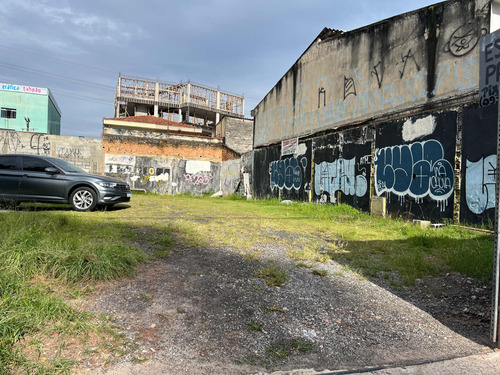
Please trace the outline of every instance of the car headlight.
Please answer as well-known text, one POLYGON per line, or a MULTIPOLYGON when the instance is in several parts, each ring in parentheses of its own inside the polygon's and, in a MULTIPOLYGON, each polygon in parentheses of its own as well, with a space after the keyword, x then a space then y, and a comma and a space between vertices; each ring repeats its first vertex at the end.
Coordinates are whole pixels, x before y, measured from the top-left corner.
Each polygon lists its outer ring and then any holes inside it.
POLYGON ((102 187, 107 188, 115 188, 117 185, 117 183, 101 181, 99 181, 96 183, 102 187))

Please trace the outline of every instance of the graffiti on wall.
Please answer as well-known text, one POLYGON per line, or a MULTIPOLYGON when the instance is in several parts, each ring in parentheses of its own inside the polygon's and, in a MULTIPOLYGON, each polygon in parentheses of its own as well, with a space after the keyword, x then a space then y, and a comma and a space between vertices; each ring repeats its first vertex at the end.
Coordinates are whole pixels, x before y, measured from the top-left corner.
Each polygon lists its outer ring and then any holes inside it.
POLYGON ((204 172, 202 173, 191 174, 189 173, 184 174, 185 181, 186 181, 194 185, 207 185, 213 178, 213 176, 211 172, 204 172))
POLYGON ((270 181, 270 185, 272 192, 276 188, 289 190, 293 189, 298 190, 301 188, 303 175, 307 166, 307 160, 305 156, 301 156, 297 158, 293 157, 271 162, 269 167, 270 181))
MULTIPOLYGON (((429 93, 427 85, 427 77, 428 73, 425 69, 409 72, 407 65, 411 59, 413 64, 420 67, 416 61, 413 62, 414 56, 404 55, 403 60, 406 66, 399 62, 394 65, 401 82, 392 81, 382 85, 380 78, 384 73, 381 68, 377 68, 376 74, 372 74, 369 78, 365 77, 358 68, 353 70, 353 77, 343 77, 340 100, 331 100, 333 96, 327 96, 328 100, 318 108, 317 103, 316 90, 314 100, 309 94, 309 90, 304 88, 310 85, 305 81, 294 96, 299 100, 296 104, 280 104, 276 107, 267 109, 256 118, 255 137, 255 145, 261 145, 274 140, 281 140, 306 134, 352 119, 375 114, 388 109, 395 109, 401 106, 423 100, 430 94, 437 96, 450 85, 457 91, 470 90, 478 85, 474 72, 477 68, 478 60, 474 57, 458 62, 452 65, 440 64, 436 68, 437 78, 434 86, 429 93)), ((322 81, 324 92, 335 92, 337 87, 334 80, 329 79, 322 81)), ((288 96, 293 97, 293 93, 289 91, 288 96)))
POLYGON ((15 152, 19 149, 21 149, 25 147, 22 143, 21 139, 17 131, 13 130, 5 130, 4 132, 0 133, 0 146, 1 146, 9 152, 15 152))
POLYGON ((67 159, 71 158, 72 159, 78 159, 84 156, 83 155, 82 151, 78 148, 70 147, 58 147, 56 148, 57 156, 60 158, 67 159))
POLYGON ((43 133, 32 133, 28 143, 26 143, 26 139, 21 137, 19 132, 12 130, 7 130, 0 133, 0 147, 3 147, 6 151, 11 152, 17 152, 23 149, 23 153, 33 153, 39 155, 49 155, 51 150, 51 145, 50 138, 47 134, 43 133), (32 150, 34 151, 27 151, 32 150))
POLYGON ((379 196, 386 192, 395 194, 402 199, 406 196, 419 200, 427 196, 436 201, 443 212, 446 206, 448 198, 452 195, 454 186, 454 173, 452 165, 444 157, 443 145, 435 139, 411 144, 388 147, 376 150, 374 162, 375 174, 375 193, 379 196))
POLYGON ((151 158, 143 157, 145 158, 125 155, 105 155, 105 173, 110 175, 117 176, 131 183, 133 188, 142 188, 150 183, 156 183, 154 188, 164 187, 170 180, 170 168, 168 167, 153 165, 151 158))
POLYGON ((35 150, 37 155, 41 155, 42 154, 46 155, 50 154, 51 146, 50 139, 48 135, 40 133, 37 133, 32 135, 30 141, 30 149, 35 150))
POLYGON ((480 214, 489 209, 495 207, 495 188, 497 168, 497 159, 496 155, 490 155, 490 156, 483 158, 476 162, 466 161, 466 179, 465 183, 466 187, 466 200, 468 208, 475 214, 480 214))
POLYGON ((331 163, 327 162, 322 162, 315 165, 314 183, 314 187, 316 195, 321 195, 325 192, 329 193, 332 198, 334 196, 336 191, 341 191, 345 194, 360 197, 365 195, 368 191, 368 187, 365 168, 362 168, 356 176, 356 165, 355 158, 349 159, 340 158, 331 163))
POLYGON ((147 166, 140 166, 135 168, 135 175, 131 177, 131 180, 134 181, 140 180, 141 184, 145 185, 149 182, 169 182, 170 169, 168 168, 157 167, 147 166))
POLYGON ((185 181, 193 185, 197 186, 202 185, 200 186, 208 185, 213 178, 211 170, 211 163, 208 161, 194 161, 190 160, 186 162, 186 166, 184 176, 185 181))
MULTIPOLYGON (((409 48, 404 42, 389 51, 382 51, 383 56, 372 55, 376 50, 370 50, 369 59, 359 56, 356 61, 344 62, 335 58, 351 48, 351 44, 338 41, 329 53, 320 53, 321 59, 307 55, 299 59, 307 59, 308 64, 298 65, 299 73, 292 69, 287 73, 275 88, 277 94, 280 89, 286 92, 275 96, 273 90, 268 94, 266 104, 259 106, 255 120, 255 146, 261 146, 281 140, 313 134, 317 131, 341 125, 347 121, 380 114, 388 110, 411 106, 415 103, 425 101, 432 97, 440 97, 458 91, 467 91, 478 87, 477 73, 479 62, 477 55, 478 40, 487 33, 487 29, 482 27, 483 21, 480 16, 463 13, 464 17, 471 18, 472 22, 450 24, 439 30, 438 37, 442 48, 436 51, 432 64, 422 52, 424 44, 409 48), (327 58, 332 64, 323 64, 327 58), (305 77, 296 82, 297 77, 305 77)), ((371 42, 374 45, 387 36, 373 34, 371 42)), ((494 93, 486 92, 481 94, 489 101, 494 93)), ((358 34, 353 32, 353 38, 361 38, 358 34)), ((385 42, 394 42, 391 38, 385 42)), ((319 47, 313 44, 313 49, 319 47)))

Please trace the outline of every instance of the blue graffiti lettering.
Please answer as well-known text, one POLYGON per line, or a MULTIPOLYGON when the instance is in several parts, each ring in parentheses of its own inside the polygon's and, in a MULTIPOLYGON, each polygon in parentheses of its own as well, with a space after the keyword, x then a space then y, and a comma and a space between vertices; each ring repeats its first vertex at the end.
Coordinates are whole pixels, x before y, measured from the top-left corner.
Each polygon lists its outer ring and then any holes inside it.
POLYGON ((331 163, 321 162, 315 166, 314 183, 315 193, 320 196, 323 192, 327 192, 331 195, 340 190, 347 195, 355 195, 359 197, 363 196, 366 194, 368 186, 366 178, 366 171, 363 170, 362 173, 356 176, 355 169, 356 169, 355 158, 354 158, 348 160, 341 158, 331 163))
POLYGON ((274 190, 275 188, 291 190, 292 189, 299 190, 302 185, 303 172, 307 166, 307 159, 303 156, 298 159, 294 157, 271 162, 269 168, 271 190, 274 190))
POLYGON ((489 157, 483 158, 476 162, 466 161, 466 200, 468 208, 475 214, 480 214, 489 209, 495 207, 495 188, 497 168, 497 160, 496 155, 490 155, 489 157))
POLYGON ((454 182, 454 172, 451 163, 444 159, 444 152, 441 143, 436 140, 430 140, 422 142, 417 142, 410 145, 404 145, 388 147, 376 150, 374 164, 376 181, 375 186, 375 193, 379 196, 385 192, 390 192, 402 197, 407 195, 416 199, 428 196, 437 201, 443 201, 449 198, 453 192, 454 182))

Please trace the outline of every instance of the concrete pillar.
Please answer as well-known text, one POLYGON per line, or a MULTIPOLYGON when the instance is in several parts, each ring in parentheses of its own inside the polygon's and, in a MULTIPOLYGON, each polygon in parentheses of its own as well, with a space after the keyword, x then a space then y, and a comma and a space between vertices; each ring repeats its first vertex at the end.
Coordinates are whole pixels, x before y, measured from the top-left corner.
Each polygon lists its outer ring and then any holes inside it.
POLYGON ((178 115, 179 113, 179 122, 182 122, 182 111, 179 107, 178 115))
POLYGON ((154 107, 154 116, 157 117, 159 116, 159 108, 158 104, 159 98, 159 82, 155 82, 155 94, 154 98, 155 102, 154 107))
POLYGON ((215 126, 220 120, 220 112, 219 114, 220 106, 220 93, 219 88, 217 88, 216 103, 216 113, 215 126))
POLYGON ((242 114, 244 118, 244 93, 242 96, 242 114))
POLYGON ((115 98, 115 117, 118 118, 119 116, 120 102, 118 98, 119 97, 121 96, 121 75, 120 73, 118 83, 117 94, 115 98))
POLYGON ((187 98, 186 102, 189 103, 191 102, 191 96, 190 98, 191 90, 191 85, 189 80, 188 79, 187 90, 187 98))

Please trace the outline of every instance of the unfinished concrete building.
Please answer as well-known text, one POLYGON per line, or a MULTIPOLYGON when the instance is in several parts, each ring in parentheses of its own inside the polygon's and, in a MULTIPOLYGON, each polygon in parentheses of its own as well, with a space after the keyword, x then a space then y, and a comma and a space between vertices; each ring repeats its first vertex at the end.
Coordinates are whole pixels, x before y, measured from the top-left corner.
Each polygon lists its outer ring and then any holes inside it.
POLYGON ((185 123, 189 123, 212 128, 225 116, 236 118, 244 118, 244 97, 190 82, 184 83, 170 83, 120 75, 116 89, 114 105, 116 118, 121 117, 148 115, 185 123))

